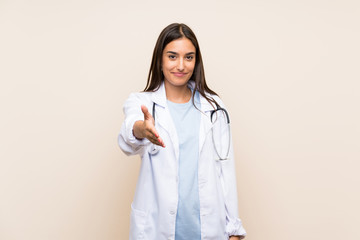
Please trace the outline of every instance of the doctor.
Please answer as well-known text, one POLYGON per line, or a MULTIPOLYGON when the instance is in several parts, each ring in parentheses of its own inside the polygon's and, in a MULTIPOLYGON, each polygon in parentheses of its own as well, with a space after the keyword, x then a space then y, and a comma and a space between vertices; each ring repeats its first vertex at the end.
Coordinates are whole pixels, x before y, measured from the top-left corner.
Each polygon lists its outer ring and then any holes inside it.
POLYGON ((118 140, 121 149, 128 155, 139 154, 142 160, 140 171, 134 198, 131 207, 130 240, 140 239, 157 240, 169 239, 184 240, 230 240, 242 239, 246 233, 238 216, 236 179, 232 143, 230 149, 229 159, 217 162, 211 130, 213 125, 210 119, 210 114, 218 105, 224 107, 222 102, 215 92, 210 89, 206 83, 202 59, 199 46, 196 37, 190 28, 184 24, 175 23, 168 26, 161 32, 155 47, 146 88, 143 92, 131 94, 124 105, 125 118, 118 140))

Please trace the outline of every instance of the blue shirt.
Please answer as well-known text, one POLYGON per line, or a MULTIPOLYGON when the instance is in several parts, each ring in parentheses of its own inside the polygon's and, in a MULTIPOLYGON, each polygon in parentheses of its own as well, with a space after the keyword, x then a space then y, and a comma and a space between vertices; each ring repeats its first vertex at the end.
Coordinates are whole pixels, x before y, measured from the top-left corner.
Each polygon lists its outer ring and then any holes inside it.
MULTIPOLYGON (((175 233, 175 240, 201 240, 200 211, 198 185, 198 171, 199 149, 199 134, 201 113, 193 104, 191 98, 190 101, 186 103, 175 103, 168 101, 169 110, 176 128, 179 141, 179 159, 178 174, 179 178, 178 191, 178 206, 176 218, 175 233)), ((199 93, 196 91, 195 98, 195 104, 200 109, 199 93)))

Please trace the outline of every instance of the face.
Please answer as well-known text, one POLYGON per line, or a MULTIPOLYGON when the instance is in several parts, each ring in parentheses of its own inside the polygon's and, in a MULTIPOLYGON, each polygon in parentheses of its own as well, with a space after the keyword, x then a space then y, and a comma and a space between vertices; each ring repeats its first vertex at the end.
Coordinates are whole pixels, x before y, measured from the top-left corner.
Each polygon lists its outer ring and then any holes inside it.
POLYGON ((192 75, 195 67, 195 60, 196 50, 194 46, 190 40, 186 38, 182 38, 173 41, 166 45, 165 49, 163 50, 162 63, 162 69, 164 76, 166 84, 170 84, 178 87, 185 86, 192 75))

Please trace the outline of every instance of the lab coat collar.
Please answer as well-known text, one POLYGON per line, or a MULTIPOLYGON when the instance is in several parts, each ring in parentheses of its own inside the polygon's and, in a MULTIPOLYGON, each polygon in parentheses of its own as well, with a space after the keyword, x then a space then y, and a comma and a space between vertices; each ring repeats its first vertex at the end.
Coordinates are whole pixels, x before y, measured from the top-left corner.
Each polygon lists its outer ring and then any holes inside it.
POLYGON ((165 107, 167 105, 166 102, 166 94, 165 89, 164 82, 162 82, 158 90, 152 92, 152 101, 158 105, 162 107, 165 107))
MULTIPOLYGON (((165 108, 167 106, 167 102, 165 87, 164 82, 162 82, 158 90, 153 92, 152 95, 152 101, 158 105, 165 108)), ((199 93, 200 97, 201 109, 203 113, 214 110, 213 106, 208 102, 206 98, 205 98, 200 94, 199 93)), ((195 87, 195 82, 190 80, 188 83, 188 86, 192 89, 196 88, 195 87)), ((207 93, 206 92, 206 96, 210 98, 211 98, 211 95, 207 93)))

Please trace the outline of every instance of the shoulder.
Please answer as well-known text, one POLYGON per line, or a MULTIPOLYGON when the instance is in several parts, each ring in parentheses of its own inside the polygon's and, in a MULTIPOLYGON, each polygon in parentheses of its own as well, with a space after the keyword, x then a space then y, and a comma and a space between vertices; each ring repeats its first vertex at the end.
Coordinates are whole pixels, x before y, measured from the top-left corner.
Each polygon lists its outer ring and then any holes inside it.
POLYGON ((151 96, 152 92, 132 92, 134 93, 130 93, 130 94, 126 101, 130 101, 139 100, 143 101, 150 100, 151 98, 151 96))
POLYGON ((132 92, 134 93, 130 93, 130 94, 123 105, 123 108, 126 109, 139 108, 140 110, 140 106, 143 105, 144 105, 149 108, 150 106, 151 108, 152 99, 151 101, 152 92, 132 92))

